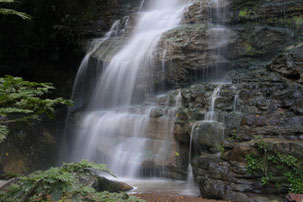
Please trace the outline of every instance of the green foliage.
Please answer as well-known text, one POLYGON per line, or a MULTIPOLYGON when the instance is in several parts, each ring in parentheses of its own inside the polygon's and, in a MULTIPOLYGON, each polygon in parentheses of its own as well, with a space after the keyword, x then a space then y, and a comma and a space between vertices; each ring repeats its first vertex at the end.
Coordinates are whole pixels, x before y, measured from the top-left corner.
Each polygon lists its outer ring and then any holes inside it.
POLYGON ((252 153, 245 156, 247 157, 245 158, 247 162, 248 173, 253 174, 255 172, 259 171, 263 172, 264 170, 264 165, 263 158, 252 153))
POLYGON ((240 10, 239 14, 239 18, 248 19, 251 17, 252 13, 252 11, 251 11, 246 8, 241 10, 240 10))
POLYGON ((297 26, 303 25, 303 17, 298 16, 294 16, 296 17, 292 17, 294 18, 292 19, 295 23, 297 26))
POLYGON ((10 132, 9 131, 7 127, 8 126, 2 125, 0 125, 0 143, 5 140, 6 135, 10 132))
POLYGON ((269 144, 263 141, 264 140, 259 140, 261 141, 256 142, 256 144, 260 152, 261 151, 262 153, 266 153, 268 150, 269 144))
POLYGON ((231 135, 231 137, 232 139, 237 141, 241 139, 239 135, 235 132, 234 131, 231 135))
POLYGON ((254 49, 250 43, 246 42, 244 45, 245 51, 246 54, 252 56, 255 54, 255 50, 254 49))
POLYGON ((272 177, 272 173, 267 174, 269 175, 263 176, 262 175, 261 181, 263 186, 267 184, 270 180, 272 177))
POLYGON ((94 189, 89 187, 85 184, 83 184, 83 179, 90 179, 94 172, 92 169, 98 171, 109 172, 105 165, 97 164, 86 161, 81 161, 83 162, 69 164, 65 164, 61 167, 57 168, 52 168, 46 171, 38 171, 25 177, 19 177, 17 183, 11 185, 4 191, 0 192, 0 201, 18 201, 27 195, 29 201, 62 201, 70 199, 74 201, 106 201, 110 202, 119 201, 143 201, 134 197, 130 197, 123 193, 115 193, 103 192, 99 193, 94 189))
POLYGON ((220 147, 220 156, 223 157, 225 152, 224 144, 223 143, 220 147))
MULTIPOLYGON (((25 20, 30 20, 32 17, 29 15, 25 13, 16 11, 17 10, 5 8, 0 8, 0 14, 7 15, 16 15, 20 17, 25 20)), ((0 0, 0 3, 14 3, 17 1, 11 0, 0 0)))
POLYGON ((110 174, 115 177, 107 167, 103 164, 97 164, 84 160, 78 163, 65 163, 64 162, 63 167, 66 171, 74 173, 75 172, 81 175, 87 173, 87 168, 91 168, 92 169, 101 171, 106 172, 110 174))
POLYGON ((0 77, 0 138, 0 142, 4 140, 5 136, 9 133, 7 126, 8 124, 24 122, 24 123, 31 124, 33 121, 38 120, 40 115, 45 114, 50 118, 53 118, 54 111, 56 106, 60 104, 66 104, 70 106, 71 102, 62 98, 50 99, 45 99, 41 97, 50 92, 50 90, 54 89, 53 85, 49 83, 40 83, 25 81, 19 77, 7 76, 5 77, 0 77))
POLYGON ((248 173, 252 174, 257 173, 262 173, 263 176, 261 178, 262 185, 268 184, 273 178, 275 176, 279 177, 282 176, 282 181, 278 183, 276 182, 278 190, 281 185, 280 183, 285 183, 289 185, 289 191, 293 193, 303 193, 303 162, 294 157, 290 155, 285 155, 275 151, 271 154, 268 150, 268 144, 261 140, 256 143, 258 149, 260 153, 259 155, 253 154, 253 153, 246 156, 247 165, 248 173))

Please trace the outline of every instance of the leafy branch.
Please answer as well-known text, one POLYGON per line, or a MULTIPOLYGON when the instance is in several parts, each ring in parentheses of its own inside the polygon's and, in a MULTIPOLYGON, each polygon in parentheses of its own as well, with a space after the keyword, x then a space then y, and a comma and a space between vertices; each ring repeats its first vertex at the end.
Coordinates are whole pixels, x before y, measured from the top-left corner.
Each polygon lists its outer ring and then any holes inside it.
POLYGON ((50 99, 46 99, 42 97, 54 89, 55 89, 53 85, 49 83, 40 83, 25 81, 21 77, 6 76, 0 78, 0 142, 4 140, 6 136, 9 132, 8 127, 9 124, 22 123, 32 124, 35 121, 40 120, 40 115, 45 114, 50 118, 54 118, 54 113, 56 105, 71 105, 71 101, 62 98, 50 99))
MULTIPOLYGON (((28 20, 32 19, 32 16, 29 15, 23 12, 20 12, 13 9, 4 8, 0 8, 0 14, 7 15, 16 15, 20 17, 24 20, 28 20)), ((16 3, 16 1, 12 0, 0 0, 0 3, 16 3)))

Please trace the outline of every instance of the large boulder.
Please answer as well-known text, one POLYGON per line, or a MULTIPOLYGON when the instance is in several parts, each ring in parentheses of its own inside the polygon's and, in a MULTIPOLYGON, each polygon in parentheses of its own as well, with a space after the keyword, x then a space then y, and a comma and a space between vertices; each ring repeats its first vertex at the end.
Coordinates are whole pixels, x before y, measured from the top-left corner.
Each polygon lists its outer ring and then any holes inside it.
POLYGON ((5 186, 7 182, 8 181, 0 180, 0 190, 1 188, 1 187, 5 186))
POLYGON ((201 121, 194 125, 193 132, 193 140, 197 143, 202 147, 206 148, 213 152, 218 152, 220 151, 220 147, 224 140, 224 124, 219 122, 213 121, 201 121))
POLYGON ((105 177, 99 176, 95 176, 95 178, 93 182, 92 187, 98 192, 108 191, 109 192, 122 192, 129 191, 133 189, 133 187, 123 182, 116 181, 114 180, 110 180, 105 177))

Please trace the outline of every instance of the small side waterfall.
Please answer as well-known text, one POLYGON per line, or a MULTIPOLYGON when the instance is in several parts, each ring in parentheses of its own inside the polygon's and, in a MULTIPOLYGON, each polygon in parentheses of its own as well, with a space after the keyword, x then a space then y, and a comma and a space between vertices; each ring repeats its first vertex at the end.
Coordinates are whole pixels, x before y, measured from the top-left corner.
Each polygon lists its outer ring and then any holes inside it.
MULTIPOLYGON (((187 190, 196 191, 194 192, 199 193, 199 190, 197 186, 194 181, 193 172, 191 163, 192 157, 193 143, 194 145, 197 141, 195 139, 197 131, 196 132, 197 126, 202 125, 205 123, 211 122, 215 122, 217 119, 215 111, 215 104, 216 100, 220 95, 220 90, 221 86, 219 84, 214 90, 211 96, 210 97, 210 106, 208 112, 206 112, 204 120, 196 122, 192 127, 190 138, 189 157, 188 156, 189 161, 188 165, 188 169, 187 186, 187 190)), ((194 146, 198 148, 198 144, 194 146)))
POLYGON ((145 0, 142 0, 140 5, 139 8, 139 12, 143 11, 143 8, 145 4, 145 0))
POLYGON ((219 86, 215 88, 213 93, 210 98, 210 106, 209 110, 205 115, 205 116, 204 120, 207 121, 215 121, 217 119, 215 111, 215 102, 218 97, 219 97, 220 91, 220 86, 219 86))
POLYGON ((236 112, 237 110, 238 101, 239 97, 239 91, 237 91, 234 97, 233 107, 233 111, 236 112))
POLYGON ((186 191, 185 189, 184 194, 197 195, 200 193, 199 188, 196 184, 194 178, 193 171, 191 163, 192 159, 192 155, 193 143, 195 143, 195 141, 193 139, 195 126, 200 122, 198 122, 193 125, 190 137, 190 144, 189 148, 188 165, 187 174, 188 172, 186 183, 187 181, 186 187, 186 191))

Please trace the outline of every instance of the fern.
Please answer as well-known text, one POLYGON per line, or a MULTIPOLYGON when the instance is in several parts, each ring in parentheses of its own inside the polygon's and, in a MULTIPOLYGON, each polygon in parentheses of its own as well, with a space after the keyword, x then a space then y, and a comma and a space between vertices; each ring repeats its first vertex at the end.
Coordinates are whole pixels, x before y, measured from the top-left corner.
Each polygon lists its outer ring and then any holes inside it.
POLYGON ((1 143, 4 139, 5 141, 6 135, 7 135, 9 131, 8 132, 7 126, 3 125, 0 124, 0 141, 1 143))
POLYGON ((105 165, 92 163, 87 161, 83 161, 78 163, 65 163, 62 167, 56 168, 52 168, 46 171, 38 171, 24 177, 20 177, 18 182, 7 187, 4 191, 0 191, 0 201, 19 201, 28 195, 28 201, 63 201, 67 200, 80 201, 99 201, 116 202, 120 201, 139 202, 144 201, 135 197, 130 197, 126 194, 122 193, 115 193, 103 192, 99 193, 94 189, 83 184, 83 178, 89 179, 93 173, 90 169, 95 169, 99 171, 110 172, 108 168, 105 165))
POLYGON ((111 172, 106 166, 107 165, 102 164, 98 164, 86 161, 87 160, 84 160, 78 163, 64 163, 63 166, 64 169, 69 172, 76 172, 82 174, 83 174, 87 173, 88 169, 87 171, 88 168, 91 169, 98 171, 102 171, 111 174, 113 176, 114 176, 111 172))

